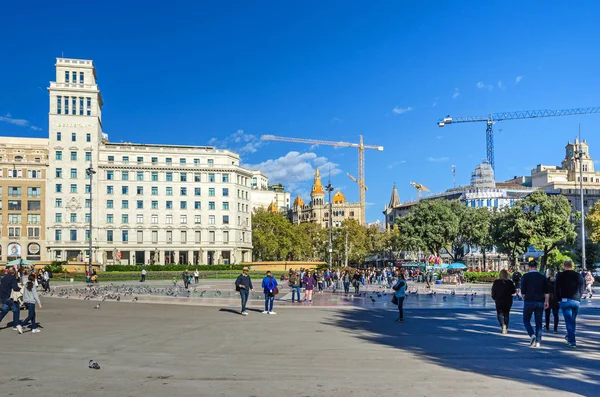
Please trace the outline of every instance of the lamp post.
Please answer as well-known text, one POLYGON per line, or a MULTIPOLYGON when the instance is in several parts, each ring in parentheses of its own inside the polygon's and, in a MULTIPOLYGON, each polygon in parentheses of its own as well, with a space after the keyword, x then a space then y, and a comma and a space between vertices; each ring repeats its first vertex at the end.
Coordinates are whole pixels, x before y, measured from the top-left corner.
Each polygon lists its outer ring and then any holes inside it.
POLYGON ((579 145, 577 153, 577 157, 579 161, 580 174, 579 178, 580 186, 580 196, 581 218, 581 243, 582 261, 581 265, 583 270, 586 270, 586 260, 585 237, 585 211, 584 202, 583 179, 583 157, 585 153, 581 145, 581 135, 580 133, 579 141, 579 145))
POLYGON ((93 169, 91 161, 89 166, 86 170, 86 174, 89 178, 90 182, 89 196, 90 194, 89 217, 89 245, 88 266, 88 270, 91 275, 92 271, 92 251, 93 247, 92 232, 92 196, 93 176, 97 172, 93 169))
POLYGON ((328 221, 329 231, 329 243, 328 247, 329 255, 329 269, 333 268, 332 267, 332 219, 333 215, 332 208, 332 201, 331 194, 333 190, 333 186, 330 180, 325 188, 328 193, 329 199, 329 217, 328 221))

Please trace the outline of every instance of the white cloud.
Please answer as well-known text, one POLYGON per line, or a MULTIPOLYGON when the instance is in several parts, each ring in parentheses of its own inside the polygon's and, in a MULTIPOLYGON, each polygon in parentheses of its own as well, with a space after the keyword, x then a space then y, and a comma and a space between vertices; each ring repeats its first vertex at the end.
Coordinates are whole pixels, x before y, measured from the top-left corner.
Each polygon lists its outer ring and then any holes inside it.
POLYGON ((265 173, 269 179, 269 183, 281 183, 287 186, 289 190, 303 182, 312 181, 316 167, 320 168, 322 177, 326 179, 330 172, 333 177, 341 172, 337 164, 330 161, 324 157, 318 157, 316 153, 310 152, 302 153, 295 151, 291 151, 284 156, 274 159, 270 159, 257 164, 244 164, 244 167, 259 170, 265 173))
POLYGON ((432 107, 436 107, 439 99, 439 97, 438 97, 436 98, 435 98, 432 104, 432 107))
POLYGON ((492 90, 493 88, 493 86, 491 85, 487 85, 484 83, 480 81, 476 83, 476 87, 479 89, 483 89, 487 88, 488 90, 492 90))
POLYGON ((501 80, 499 80, 497 84, 499 89, 503 90, 503 91, 505 90, 505 86, 503 84, 501 80))
POLYGON ((395 114, 401 114, 412 111, 415 108, 408 106, 410 107, 402 108, 394 107, 392 111, 395 114))
POLYGON ((28 120, 24 119, 19 119, 13 118, 11 114, 6 112, 5 116, 0 116, 0 122, 3 122, 11 124, 22 127, 27 127, 35 131, 41 131, 42 129, 38 127, 34 126, 32 126, 28 120))
POLYGON ((454 92, 452 96, 452 99, 456 99, 460 94, 459 90, 460 89, 456 88, 455 87, 454 92))
POLYGON ((255 153, 263 143, 260 138, 260 137, 253 134, 246 133, 240 129, 223 139, 219 139, 214 137, 209 140, 207 144, 228 149, 242 154, 247 153, 255 153))
POLYGON ((450 158, 448 157, 429 157, 428 156, 427 161, 432 162, 444 162, 450 160, 450 158))
POLYGON ((388 165, 388 169, 392 169, 399 165, 407 163, 406 162, 406 160, 400 160, 402 161, 398 161, 391 163, 392 164, 388 165))
POLYGON ((519 84, 523 78, 525 76, 520 75, 518 76, 517 76, 515 80, 515 84, 519 84))
POLYGON ((337 117, 333 117, 331 120, 331 123, 339 123, 343 121, 343 120, 337 117))

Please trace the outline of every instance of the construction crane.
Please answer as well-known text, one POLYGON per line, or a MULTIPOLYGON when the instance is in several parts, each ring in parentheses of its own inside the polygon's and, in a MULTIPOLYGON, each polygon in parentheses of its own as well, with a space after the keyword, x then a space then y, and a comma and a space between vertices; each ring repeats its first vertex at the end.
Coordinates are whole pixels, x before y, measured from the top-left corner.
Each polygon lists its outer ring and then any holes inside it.
POLYGON ((428 188, 421 184, 413 182, 409 182, 411 183, 409 184, 417 190, 418 201, 422 200, 421 199, 421 191, 430 192, 430 191, 428 188))
POLYGON ((314 145, 324 145, 338 147, 349 147, 358 149, 358 179, 349 174, 347 175, 358 185, 361 211, 361 224, 365 226, 365 192, 367 188, 365 184, 364 169, 364 149, 374 149, 378 151, 382 151, 384 150, 383 146, 368 145, 364 145, 362 135, 359 136, 359 143, 354 143, 339 141, 341 142, 299 138, 293 138, 270 135, 262 135, 261 138, 263 140, 280 141, 284 142, 303 143, 314 145))
POLYGON ((600 107, 593 107, 589 108, 579 108, 559 110, 542 110, 520 111, 497 113, 492 113, 486 116, 464 117, 451 117, 449 115, 438 121, 438 126, 443 127, 449 124, 472 122, 484 122, 487 124, 486 135, 487 161, 488 160, 495 172, 494 147, 493 124, 500 121, 508 120, 546 117, 565 116, 600 113, 600 107))

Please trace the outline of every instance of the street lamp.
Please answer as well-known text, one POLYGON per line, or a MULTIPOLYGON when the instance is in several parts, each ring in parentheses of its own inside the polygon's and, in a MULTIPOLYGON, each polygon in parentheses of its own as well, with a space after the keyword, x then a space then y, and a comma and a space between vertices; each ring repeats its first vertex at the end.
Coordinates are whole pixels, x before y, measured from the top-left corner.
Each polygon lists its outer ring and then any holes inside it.
POLYGON ((86 170, 86 174, 89 178, 90 181, 89 186, 90 186, 89 193, 90 197, 89 212, 89 253, 88 270, 91 275, 92 271, 92 241, 93 243, 92 236, 92 196, 93 176, 97 172, 92 168, 92 164, 90 161, 90 166, 86 170))
POLYGON ((579 179, 580 185, 580 195, 581 217, 581 243, 582 261, 581 265, 583 270, 586 270, 586 261, 585 238, 585 214, 584 201, 583 178, 583 157, 585 153, 581 145, 581 135, 580 133, 579 142, 579 146, 576 157, 579 161, 580 173, 579 179))
POLYGON ((333 215, 332 208, 332 199, 331 194, 334 188, 333 187, 330 180, 329 180, 328 184, 325 188, 328 193, 329 199, 329 217, 328 221, 329 231, 329 244, 328 248, 329 254, 329 269, 333 268, 332 267, 332 219, 333 215))

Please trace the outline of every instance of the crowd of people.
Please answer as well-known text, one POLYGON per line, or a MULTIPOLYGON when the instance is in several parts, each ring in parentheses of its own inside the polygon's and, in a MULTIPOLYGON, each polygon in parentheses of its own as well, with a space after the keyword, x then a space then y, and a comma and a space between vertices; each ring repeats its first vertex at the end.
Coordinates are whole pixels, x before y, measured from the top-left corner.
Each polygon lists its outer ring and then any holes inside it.
POLYGON ((49 290, 50 273, 46 270, 41 270, 37 273, 24 268, 19 268, 15 266, 7 269, 6 273, 0 282, 0 299, 2 304, 2 308, 0 312, 0 323, 9 312, 12 311, 13 317, 12 328, 20 334, 23 334, 23 327, 29 325, 33 333, 40 333, 36 317, 36 303, 41 310, 42 306, 37 289, 38 285, 42 285, 45 290, 49 290), (24 321, 20 321, 20 315, 21 305, 24 305, 28 312, 28 315, 24 321))

